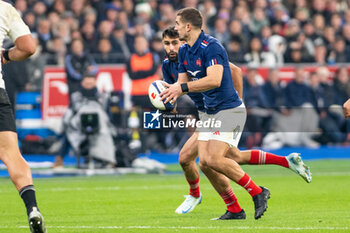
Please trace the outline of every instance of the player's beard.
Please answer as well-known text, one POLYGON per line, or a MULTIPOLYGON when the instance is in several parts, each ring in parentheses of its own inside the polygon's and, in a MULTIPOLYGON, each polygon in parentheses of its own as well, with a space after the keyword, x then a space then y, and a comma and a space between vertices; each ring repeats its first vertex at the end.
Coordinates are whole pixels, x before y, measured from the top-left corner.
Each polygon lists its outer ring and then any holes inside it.
POLYGON ((168 58, 171 62, 177 62, 178 60, 178 53, 174 52, 171 52, 166 54, 168 58))

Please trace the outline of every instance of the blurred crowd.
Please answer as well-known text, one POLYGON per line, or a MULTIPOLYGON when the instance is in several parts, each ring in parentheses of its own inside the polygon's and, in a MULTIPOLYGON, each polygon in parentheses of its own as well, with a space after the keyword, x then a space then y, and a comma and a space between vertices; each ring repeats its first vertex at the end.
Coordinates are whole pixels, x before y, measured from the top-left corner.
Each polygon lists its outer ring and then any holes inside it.
MULTIPOLYGON (((244 100, 248 109, 248 119, 242 143, 249 147, 264 145, 275 148, 295 142, 309 146, 315 146, 325 143, 342 143, 350 141, 350 130, 349 123, 339 115, 334 105, 340 106, 350 95, 350 81, 347 67, 340 64, 350 62, 350 1, 342 0, 175 0, 143 0, 17 0, 12 2, 32 32, 38 44, 37 52, 27 61, 14 67, 10 65, 4 67, 7 89, 11 98, 16 91, 38 91, 42 89, 43 68, 47 65, 56 65, 65 67, 70 95, 82 88, 81 83, 86 75, 95 75, 98 71, 98 64, 125 64, 134 86, 147 86, 139 80, 144 79, 148 82, 161 78, 160 66, 165 54, 163 49, 161 35, 162 31, 175 23, 176 11, 184 7, 195 7, 201 11, 205 19, 204 30, 221 41, 226 48, 230 61, 238 65, 245 65, 248 69, 244 78, 244 100), (316 65, 322 67, 307 75, 302 68, 297 68, 294 80, 287 84, 280 81, 280 76, 276 68, 288 63, 316 65), (335 64, 339 67, 333 82, 323 66, 335 64), (257 66, 272 68, 265 82, 256 71, 257 66), (293 122, 297 125, 306 125, 309 129, 288 128, 289 122, 293 122), (16 81, 20 77, 28 77, 23 81, 16 81), (26 75, 17 74, 25 71, 26 75), (309 122, 304 119, 315 119, 309 122), (288 132, 281 135, 277 132, 288 132)), ((133 104, 132 115, 140 107, 148 107, 147 89, 134 88, 131 92, 133 104)), ((84 89, 83 94, 91 95, 91 91, 84 89)), ((166 136, 162 137, 162 141, 169 141, 166 136)), ((133 130, 133 138, 139 137, 133 130)), ((132 128, 140 127, 137 123, 132 128)))
POLYGON ((280 79, 281 76, 278 69, 270 69, 265 82, 254 67, 248 67, 243 85, 243 99, 248 111, 246 126, 242 141, 246 147, 261 146, 265 148, 279 148, 285 146, 305 146, 315 148, 322 144, 349 144, 350 140, 350 120, 345 119, 342 112, 342 105, 350 97, 350 82, 348 66, 339 66, 335 74, 334 78, 330 78, 331 74, 327 68, 323 66, 316 66, 307 72, 303 66, 295 66, 294 79, 288 83, 280 79))
POLYGON ((48 64, 64 65, 64 55, 70 51, 70 45, 73 38, 82 38, 86 52, 93 53, 97 63, 124 63, 134 51, 134 38, 138 35, 144 35, 150 43, 150 49, 159 55, 163 57, 160 35, 163 30, 174 23, 177 10, 183 7, 194 7, 200 9, 206 21, 204 30, 219 39, 227 49, 231 62, 239 64, 253 64, 273 67, 287 63, 310 63, 325 64, 344 63, 350 61, 350 18, 349 1, 343 0, 225 0, 218 1, 208 0, 148 0, 144 1, 126 0, 43 0, 39 1, 29 0, 15 0, 14 4, 33 33, 37 35, 42 53, 50 55, 50 59, 46 59, 48 64))

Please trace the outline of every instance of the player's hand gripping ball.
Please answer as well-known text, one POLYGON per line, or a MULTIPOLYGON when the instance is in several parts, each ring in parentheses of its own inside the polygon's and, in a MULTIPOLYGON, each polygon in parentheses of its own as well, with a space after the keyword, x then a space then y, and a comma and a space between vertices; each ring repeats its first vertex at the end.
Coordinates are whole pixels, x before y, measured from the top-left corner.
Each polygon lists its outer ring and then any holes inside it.
POLYGON ((168 88, 163 84, 166 82, 159 80, 155 80, 149 87, 149 92, 148 92, 150 100, 154 107, 155 107, 160 110, 166 111, 170 111, 174 109, 175 104, 171 101, 165 104, 164 103, 165 100, 161 100, 160 93, 161 93, 168 88))

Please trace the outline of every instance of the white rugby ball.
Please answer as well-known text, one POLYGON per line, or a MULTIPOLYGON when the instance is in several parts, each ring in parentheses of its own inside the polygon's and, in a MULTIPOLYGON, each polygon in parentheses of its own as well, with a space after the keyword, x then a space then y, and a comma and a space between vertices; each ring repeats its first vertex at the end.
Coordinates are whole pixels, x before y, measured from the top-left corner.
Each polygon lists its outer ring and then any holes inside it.
POLYGON ((161 100, 160 93, 161 93, 168 88, 164 85, 165 82, 161 80, 157 80, 153 82, 150 84, 149 89, 148 95, 149 93, 149 98, 154 107, 155 107, 160 110, 164 110, 171 111, 174 107, 174 105, 169 102, 165 104, 164 103, 165 100, 161 100))

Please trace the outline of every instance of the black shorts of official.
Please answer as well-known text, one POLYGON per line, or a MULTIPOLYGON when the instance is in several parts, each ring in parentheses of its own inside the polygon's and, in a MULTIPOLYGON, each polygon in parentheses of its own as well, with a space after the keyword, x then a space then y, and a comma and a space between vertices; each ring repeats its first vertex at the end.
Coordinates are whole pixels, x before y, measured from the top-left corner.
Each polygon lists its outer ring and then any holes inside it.
POLYGON ((16 128, 14 116, 12 108, 7 94, 5 90, 6 89, 0 88, 0 132, 3 131, 11 131, 16 132, 16 128))

